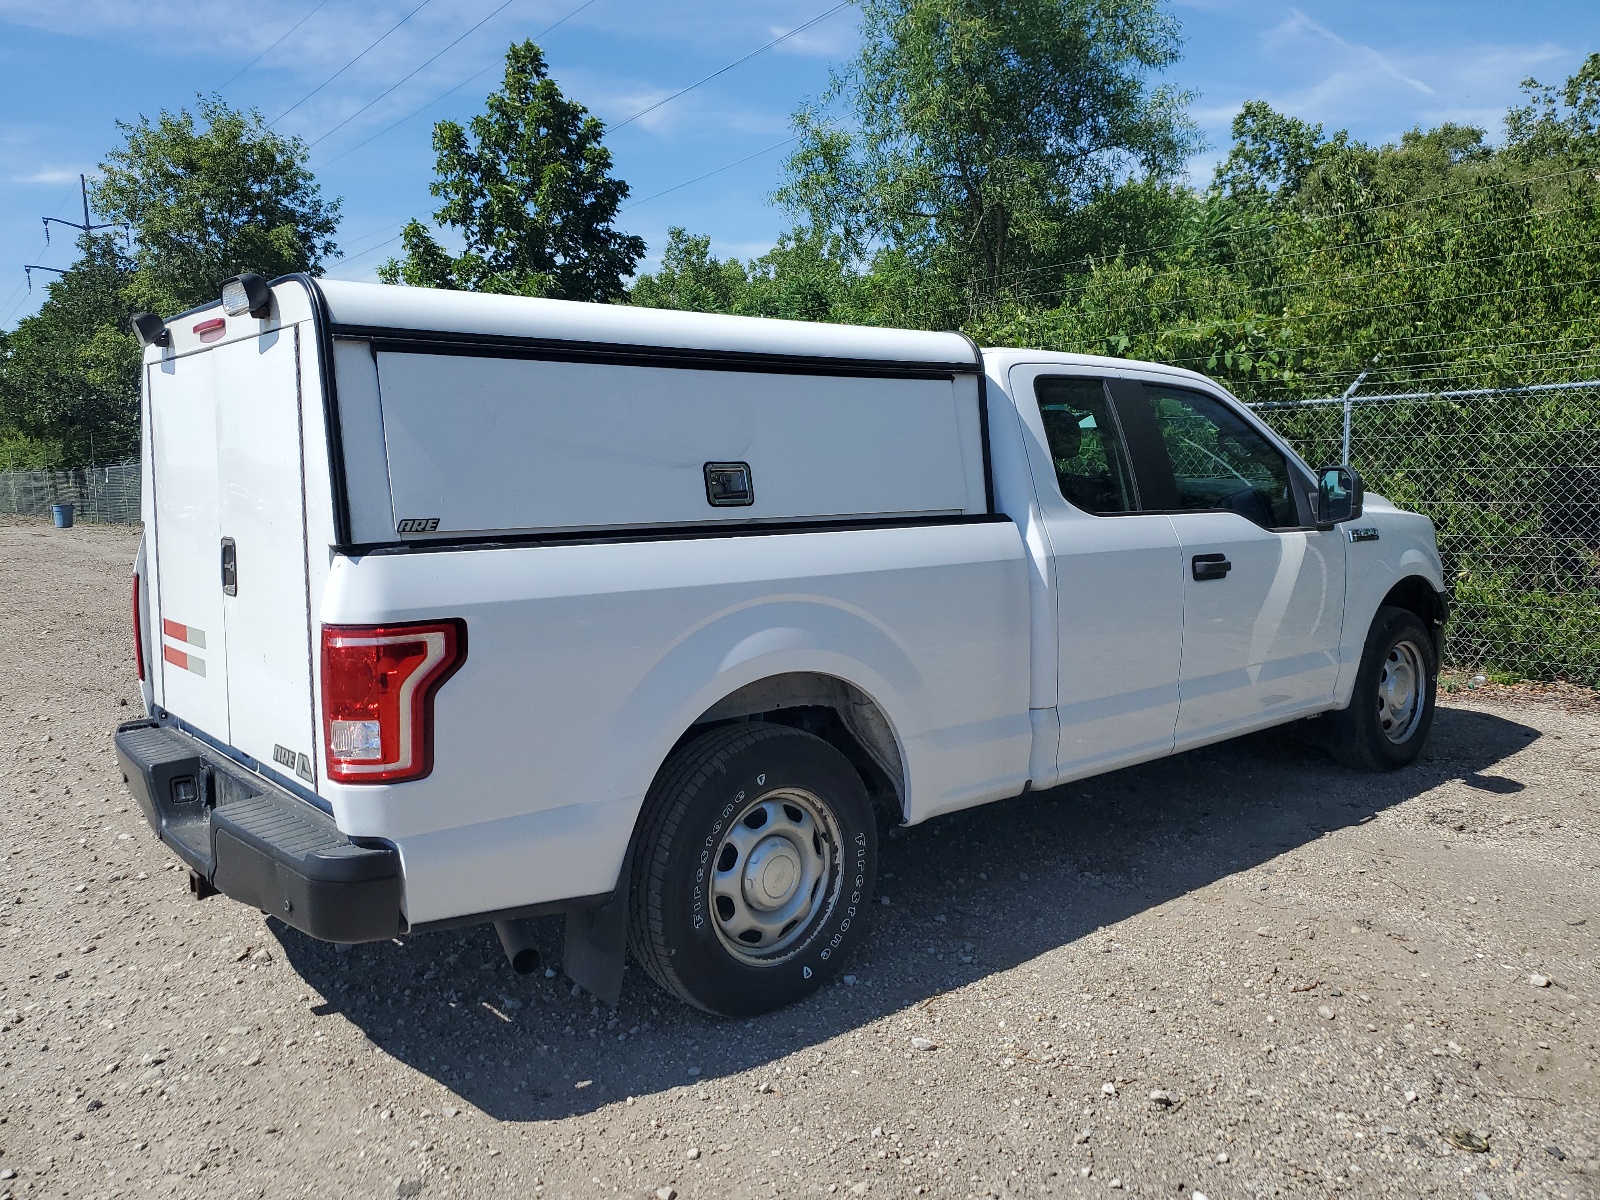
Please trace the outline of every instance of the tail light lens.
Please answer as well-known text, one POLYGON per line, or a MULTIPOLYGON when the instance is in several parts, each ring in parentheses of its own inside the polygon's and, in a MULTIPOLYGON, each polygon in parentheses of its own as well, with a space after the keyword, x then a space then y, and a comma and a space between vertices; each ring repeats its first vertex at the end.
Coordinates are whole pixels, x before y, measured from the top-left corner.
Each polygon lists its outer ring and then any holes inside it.
POLYGON ((460 620, 377 626, 322 626, 322 689, 327 775, 331 781, 346 783, 389 783, 420 779, 432 770, 433 700, 440 686, 459 668, 466 658, 466 627, 460 620))
POLYGON ((132 578, 132 617, 133 639, 138 680, 142 683, 146 677, 142 632, 140 595, 141 583, 139 575, 135 573, 132 578))

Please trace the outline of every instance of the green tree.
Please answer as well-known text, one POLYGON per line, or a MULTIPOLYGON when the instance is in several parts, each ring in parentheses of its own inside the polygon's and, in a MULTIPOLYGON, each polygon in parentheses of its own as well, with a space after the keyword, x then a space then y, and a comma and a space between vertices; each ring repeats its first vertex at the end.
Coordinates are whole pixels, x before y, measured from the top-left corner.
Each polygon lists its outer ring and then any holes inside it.
POLYGON ((169 314, 216 298, 224 278, 251 270, 270 277, 297 271, 319 273, 323 262, 333 251, 340 203, 325 198, 306 164, 308 152, 299 139, 280 135, 267 128, 259 112, 234 110, 218 96, 197 98, 198 119, 187 110, 161 113, 154 123, 142 115, 136 123, 118 122, 126 143, 106 156, 92 194, 95 207, 104 218, 132 226, 136 242, 130 297, 136 307, 169 314))
POLYGON ((50 465, 78 465, 124 457, 137 453, 140 350, 127 322, 132 310, 127 298, 134 275, 131 261, 121 252, 119 236, 87 235, 78 240, 83 255, 75 266, 48 285, 48 296, 38 313, 23 319, 0 343, 0 427, 34 443, 34 458, 45 457, 50 465))
POLYGON ((1576 157, 1587 163, 1600 159, 1600 52, 1589 55, 1580 69, 1559 88, 1543 85, 1531 77, 1523 81, 1522 88, 1527 94, 1527 103, 1511 109, 1506 116, 1507 150, 1514 158, 1526 162, 1561 157, 1576 157))
POLYGON ((508 49, 502 88, 488 97, 485 113, 471 119, 469 131, 454 121, 440 121, 433 130, 437 178, 429 190, 445 203, 433 214, 437 221, 460 231, 466 244, 462 254, 451 256, 418 220, 410 222, 403 233, 404 258, 385 263, 378 273, 386 282, 588 301, 615 301, 625 296, 625 282, 646 250, 643 240, 613 228, 618 207, 630 192, 626 184, 611 175, 612 158, 603 144, 604 125, 581 105, 567 99, 549 77, 543 53, 532 41, 525 41, 508 49))
POLYGON ((892 308, 885 295, 890 275, 881 262, 879 271, 865 276, 854 271, 837 241, 806 227, 783 234, 769 253, 744 263, 711 255, 709 237, 688 234, 682 227, 673 227, 658 271, 640 275, 630 290, 628 300, 638 306, 812 321, 833 321, 861 324, 879 323, 892 308))
POLYGON ((656 272, 640 275, 629 292, 629 303, 644 307, 718 313, 738 313, 748 291, 749 279, 746 270, 736 259, 720 260, 710 253, 710 237, 691 235, 682 227, 671 227, 660 267, 656 272))
MULTIPOLYGON (((1330 144, 1320 124, 1313 125, 1273 109, 1263 100, 1246 101, 1232 123, 1233 146, 1227 159, 1217 168, 1213 188, 1236 201, 1271 197, 1286 200, 1296 195, 1330 144)), ((1331 140, 1335 147, 1348 143, 1348 135, 1342 131, 1331 140)))
POLYGON ((1189 95, 1149 83, 1149 75, 1175 62, 1179 52, 1178 28, 1159 0, 863 0, 862 48, 852 69, 836 78, 829 98, 846 100, 848 124, 815 107, 801 111, 795 121, 802 138, 777 198, 815 228, 833 234, 854 255, 885 248, 921 281, 931 310, 992 301, 1050 280, 1035 270, 1040 259, 1060 254, 1062 223, 1074 212, 1130 178, 1171 179, 1199 142, 1183 111, 1189 95))

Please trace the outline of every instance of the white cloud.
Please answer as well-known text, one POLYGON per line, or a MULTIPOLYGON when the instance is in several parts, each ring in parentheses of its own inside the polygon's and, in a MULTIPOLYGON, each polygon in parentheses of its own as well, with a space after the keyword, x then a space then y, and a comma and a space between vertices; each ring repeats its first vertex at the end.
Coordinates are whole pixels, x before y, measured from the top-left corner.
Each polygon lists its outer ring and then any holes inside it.
POLYGON ((1435 95, 1434 89, 1419 79, 1400 70, 1390 58, 1371 46, 1347 40, 1298 9, 1291 9, 1292 17, 1273 33, 1291 33, 1301 29, 1307 30, 1375 66, 1383 73, 1427 95, 1435 95))
MULTIPOLYGON (((814 27, 792 36, 773 48, 772 52, 808 57, 817 57, 829 59, 843 59, 853 55, 857 45, 857 32, 855 26, 847 22, 847 13, 842 13, 814 27)), ((770 26, 768 32, 769 38, 776 38, 788 31, 786 27, 770 26)))
MULTIPOLYGON (((1508 105, 1517 102, 1517 82, 1530 74, 1559 80, 1581 61, 1575 52, 1547 40, 1519 44, 1511 39, 1485 40, 1481 22, 1466 22, 1460 31, 1430 30, 1424 38, 1415 27, 1379 46, 1351 37, 1300 8, 1285 8, 1260 0, 1217 0, 1247 26, 1256 26, 1256 63, 1212 77, 1206 85, 1208 103, 1191 111, 1216 148, 1226 146, 1231 118, 1245 99, 1262 98, 1275 108, 1334 131, 1347 128, 1359 139, 1373 144, 1395 140, 1406 130, 1449 122, 1475 125, 1496 136, 1508 105), (1452 38, 1457 31, 1476 39, 1452 38)), ((1191 170, 1216 158, 1208 153, 1191 165, 1191 170)))
POLYGON ((63 168, 49 167, 35 170, 25 174, 14 176, 13 181, 21 184, 44 185, 53 185, 78 182, 80 173, 93 174, 93 168, 63 168))

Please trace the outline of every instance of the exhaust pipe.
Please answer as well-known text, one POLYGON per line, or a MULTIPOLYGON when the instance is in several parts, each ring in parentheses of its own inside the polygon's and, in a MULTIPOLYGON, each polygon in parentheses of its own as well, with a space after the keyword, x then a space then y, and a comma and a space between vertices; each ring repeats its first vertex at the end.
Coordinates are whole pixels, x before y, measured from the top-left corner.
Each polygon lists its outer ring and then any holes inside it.
POLYGON ((520 975, 530 975, 539 968, 541 960, 528 923, 522 920, 506 920, 494 922, 494 927, 509 962, 514 972, 520 975))

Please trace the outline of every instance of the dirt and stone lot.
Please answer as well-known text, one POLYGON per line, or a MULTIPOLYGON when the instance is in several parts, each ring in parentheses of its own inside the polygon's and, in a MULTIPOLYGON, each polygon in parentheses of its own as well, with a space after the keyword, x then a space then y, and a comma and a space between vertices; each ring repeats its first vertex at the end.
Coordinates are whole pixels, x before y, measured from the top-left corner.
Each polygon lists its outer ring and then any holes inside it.
MULTIPOLYGON (((10 521, 0 538, 0 1197, 915 1197, 1600 1196, 1600 1071, 1597 1066, 1600 707, 1577 692, 1467 691, 1440 709, 1430 748, 1418 767, 1381 779, 1347 772, 1293 732, 1276 732, 890 834, 874 946, 813 1001, 754 1021, 724 1022, 680 1007, 631 970, 619 1008, 599 1007, 558 976, 514 977, 487 928, 349 948, 319 944, 224 898, 198 902, 122 787, 109 742, 115 723, 138 713, 127 629, 132 531, 10 521)), ((559 927, 550 926, 546 958, 559 961, 559 927)))

